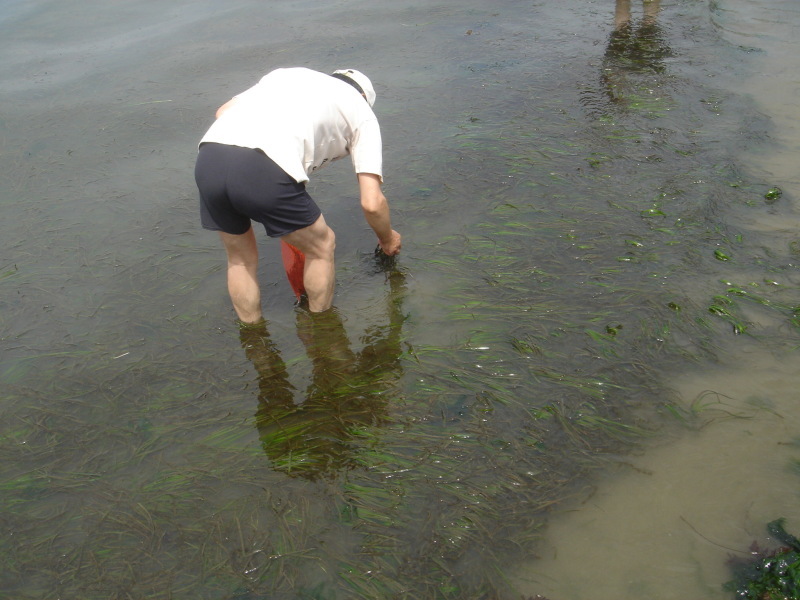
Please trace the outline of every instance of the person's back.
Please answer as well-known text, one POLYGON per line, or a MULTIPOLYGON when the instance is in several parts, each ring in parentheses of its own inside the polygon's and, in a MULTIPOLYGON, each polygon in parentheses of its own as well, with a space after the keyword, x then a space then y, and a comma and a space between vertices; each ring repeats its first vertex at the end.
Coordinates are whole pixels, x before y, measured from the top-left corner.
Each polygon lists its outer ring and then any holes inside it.
POLYGON ((264 76, 255 86, 236 96, 230 105, 208 131, 201 142, 211 142, 261 149, 298 182, 308 181, 308 175, 327 163, 352 153, 354 165, 357 171, 381 173, 381 140, 377 118, 369 105, 352 86, 329 75, 304 68, 285 68, 275 70, 264 76))

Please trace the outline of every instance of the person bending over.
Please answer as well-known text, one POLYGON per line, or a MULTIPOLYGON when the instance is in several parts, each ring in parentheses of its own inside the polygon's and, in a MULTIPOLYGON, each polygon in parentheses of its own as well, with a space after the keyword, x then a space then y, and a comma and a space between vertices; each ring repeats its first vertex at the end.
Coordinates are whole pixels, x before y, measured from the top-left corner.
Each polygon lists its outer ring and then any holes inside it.
POLYGON ((382 148, 379 124, 373 110, 375 92, 369 78, 355 69, 339 70, 330 75, 304 68, 281 68, 268 73, 257 84, 223 104, 216 112, 216 120, 200 141, 195 173, 200 199, 201 223, 205 229, 218 231, 227 254, 227 283, 234 310, 242 323, 256 323, 262 319, 260 289, 257 278, 258 251, 252 221, 261 223, 270 237, 281 238, 306 254, 303 278, 310 312, 321 312, 331 308, 335 283, 334 249, 336 238, 305 186, 312 173, 330 162, 350 155, 358 180, 361 205, 367 222, 376 234, 380 248, 388 256, 399 254, 401 247, 401 235, 391 227, 389 204, 382 192, 382 148))

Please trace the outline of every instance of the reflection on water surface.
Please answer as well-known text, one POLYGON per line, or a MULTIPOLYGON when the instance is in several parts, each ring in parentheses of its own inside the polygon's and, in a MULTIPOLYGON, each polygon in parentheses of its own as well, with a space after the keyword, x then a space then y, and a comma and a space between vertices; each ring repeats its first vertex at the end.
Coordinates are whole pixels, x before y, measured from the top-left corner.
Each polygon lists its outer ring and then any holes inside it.
POLYGON ((353 351, 340 315, 336 308, 317 315, 298 308, 297 330, 312 365, 312 381, 302 402, 295 404, 296 393, 277 345, 271 339, 265 323, 240 330, 241 343, 259 378, 259 395, 256 422, 262 446, 276 470, 313 480, 321 476, 332 476, 365 463, 357 454, 362 445, 353 438, 379 435, 374 429, 388 422, 388 404, 392 396, 391 392, 402 375, 401 327, 405 317, 401 309, 404 275, 396 270, 388 276, 391 292, 387 298, 388 324, 371 328, 361 339, 366 344, 357 354, 353 351))

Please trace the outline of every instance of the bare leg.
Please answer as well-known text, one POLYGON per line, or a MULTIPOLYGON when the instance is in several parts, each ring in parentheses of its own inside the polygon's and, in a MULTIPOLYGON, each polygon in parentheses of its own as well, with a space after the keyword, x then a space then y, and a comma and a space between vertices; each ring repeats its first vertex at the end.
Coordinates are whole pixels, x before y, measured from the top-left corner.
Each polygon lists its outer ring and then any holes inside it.
POLYGON ((244 235, 234 235, 220 232, 220 237, 225 247, 227 255, 227 280, 229 293, 235 310, 240 320, 245 323, 255 323, 262 319, 262 314, 260 300, 260 290, 257 278, 258 252, 254 231, 251 227, 244 235))
POLYGON ((646 23, 655 23, 658 14, 660 9, 660 0, 643 0, 644 19, 642 20, 646 23))
POLYGON ((630 21, 631 17, 631 11, 630 0, 616 0, 615 9, 615 29, 619 29, 630 21))
POLYGON ((334 261, 335 239, 334 232, 329 228, 322 214, 314 224, 286 235, 283 239, 305 253, 304 283, 309 303, 309 311, 314 312, 320 312, 328 309, 332 304, 335 285, 335 266, 334 261))

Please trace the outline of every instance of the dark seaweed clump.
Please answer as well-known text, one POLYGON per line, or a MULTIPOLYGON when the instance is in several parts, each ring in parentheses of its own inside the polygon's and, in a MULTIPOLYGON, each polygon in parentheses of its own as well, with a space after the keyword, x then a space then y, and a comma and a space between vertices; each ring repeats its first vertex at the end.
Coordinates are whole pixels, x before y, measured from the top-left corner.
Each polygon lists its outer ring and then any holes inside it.
POLYGON ((783 545, 775 550, 766 550, 758 547, 756 543, 752 545, 750 558, 732 558, 729 562, 735 578, 725 584, 725 590, 734 592, 736 600, 794 600, 800 598, 800 540, 785 531, 784 526, 785 520, 781 518, 771 522, 767 526, 768 532, 783 545))

